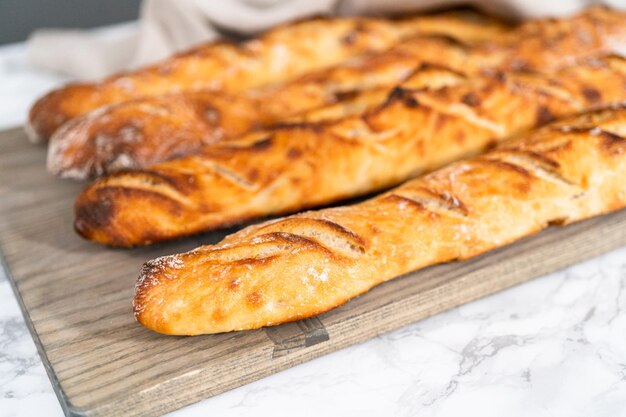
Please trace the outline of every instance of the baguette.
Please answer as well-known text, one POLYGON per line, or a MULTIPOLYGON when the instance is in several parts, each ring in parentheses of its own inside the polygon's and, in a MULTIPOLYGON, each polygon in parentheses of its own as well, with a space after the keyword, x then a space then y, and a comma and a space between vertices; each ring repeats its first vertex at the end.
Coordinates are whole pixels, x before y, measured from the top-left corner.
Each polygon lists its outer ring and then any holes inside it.
POLYGON ((80 179, 99 176, 123 169, 137 169, 195 152, 203 145, 238 136, 251 129, 265 127, 287 117, 306 119, 311 109, 333 107, 330 111, 316 113, 330 118, 347 114, 346 108, 356 112, 363 106, 354 106, 352 100, 345 100, 346 93, 392 85, 402 81, 420 63, 427 62, 442 65, 469 74, 488 69, 554 70, 581 57, 607 49, 626 34, 626 17, 617 13, 601 14, 592 10, 569 19, 532 21, 483 45, 471 47, 448 39, 425 37, 408 38, 390 50, 347 61, 332 68, 309 74, 290 82, 251 91, 233 97, 207 92, 185 92, 173 95, 146 97, 101 109, 67 123, 52 136, 48 157, 48 168, 53 174, 80 179))
POLYGON ((596 106, 623 100, 626 96, 626 60, 612 56, 561 70, 551 76, 524 72, 499 73, 469 78, 462 82, 436 90, 411 89, 411 79, 401 88, 397 88, 383 104, 365 113, 331 122, 288 124, 246 135, 239 139, 206 147, 194 155, 156 165, 144 170, 114 174, 94 182, 79 195, 75 204, 75 230, 86 238, 111 246, 130 246, 141 245, 223 227, 260 217, 294 211, 368 193, 395 185, 409 178, 457 159, 475 154, 512 134, 559 117, 596 106))
POLYGON ((335 64, 353 56, 372 51, 385 50, 405 37, 421 33, 455 34, 464 38, 479 40, 494 37, 505 30, 505 25, 480 15, 449 12, 434 15, 418 16, 398 20, 369 18, 316 18, 280 26, 255 39, 239 44, 234 44, 222 41, 205 44, 139 70, 117 74, 95 83, 75 83, 54 91, 41 98, 31 109, 28 132, 33 140, 46 140, 64 122, 102 106, 113 104, 139 97, 178 91, 203 89, 235 92, 295 77, 310 71, 335 64))
POLYGON ((365 99, 354 96, 371 89, 391 88, 409 75, 420 61, 453 63, 459 68, 466 55, 466 47, 447 38, 419 37, 412 38, 385 52, 363 56, 328 69, 308 74, 290 82, 236 94, 198 91, 141 98, 98 109, 67 122, 54 133, 50 140, 47 163, 49 172, 62 177, 80 179, 99 176, 122 169, 136 169, 192 153, 204 145, 239 136, 250 130, 270 125, 286 118, 307 119, 307 113, 331 105, 332 110, 324 112, 329 119, 362 109, 365 99))
POLYGON ((203 246, 186 253, 158 258, 144 264, 136 285, 133 313, 141 324, 157 332, 174 335, 193 335, 259 328, 310 317, 330 310, 390 279, 434 264, 470 258, 537 232, 553 224, 567 224, 622 208, 626 206, 626 107, 621 106, 576 117, 525 135, 481 156, 458 162, 359 204, 308 212, 246 228, 213 245, 203 246))

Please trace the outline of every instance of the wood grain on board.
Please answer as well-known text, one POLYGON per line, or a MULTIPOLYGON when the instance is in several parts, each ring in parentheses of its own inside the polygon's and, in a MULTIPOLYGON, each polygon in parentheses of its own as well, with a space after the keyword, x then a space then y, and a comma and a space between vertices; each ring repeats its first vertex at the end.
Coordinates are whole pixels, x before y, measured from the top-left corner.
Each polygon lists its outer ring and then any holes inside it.
POLYGON ((597 255, 626 244, 626 210, 565 227, 550 229, 535 236, 469 261, 432 267, 386 283, 334 310, 318 317, 261 330, 194 337, 172 337, 155 334, 135 323, 131 310, 134 283, 142 263, 149 258, 190 249, 200 244, 219 240, 224 234, 215 233, 152 247, 129 250, 108 249, 82 240, 72 231, 72 206, 74 197, 84 184, 60 180, 45 172, 45 148, 29 144, 20 128, 0 133, 0 246, 9 275, 54 387, 67 414, 95 416, 156 416, 247 383, 319 356, 371 338, 382 333, 597 255))

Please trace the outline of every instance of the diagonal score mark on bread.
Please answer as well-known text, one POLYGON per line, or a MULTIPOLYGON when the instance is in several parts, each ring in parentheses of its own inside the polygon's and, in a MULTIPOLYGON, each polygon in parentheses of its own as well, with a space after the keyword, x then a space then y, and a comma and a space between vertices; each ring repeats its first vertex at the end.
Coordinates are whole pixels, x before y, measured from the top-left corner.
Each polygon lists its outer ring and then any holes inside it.
MULTIPOLYGON (((366 244, 362 238, 354 232, 330 220, 321 218, 309 218, 303 217, 295 221, 287 220, 280 222, 280 232, 273 232, 276 226, 276 223, 265 226, 256 230, 257 233, 288 233, 293 236, 299 236, 313 240, 328 250, 348 256, 356 256, 365 252, 366 244)), ((256 242, 263 241, 258 236, 254 241, 256 242)))
POLYGON ((502 125, 494 122, 484 117, 479 116, 472 108, 462 103, 455 103, 449 104, 437 102, 427 95, 419 95, 419 105, 425 106, 442 115, 449 115, 454 117, 458 117, 475 126, 489 131, 496 136, 502 136, 506 134, 506 128, 502 125))
POLYGON ((105 244, 127 246, 149 243, 222 227, 266 215, 284 213, 360 195, 387 187, 454 160, 480 152, 508 136, 579 110, 623 100, 626 92, 626 74, 617 63, 624 59, 610 55, 550 74, 519 72, 497 73, 468 78, 437 90, 400 88, 395 90, 385 102, 363 114, 334 121, 286 124, 204 148, 200 154, 153 166, 136 175, 158 175, 169 180, 152 190, 154 197, 146 197, 147 188, 142 184, 143 193, 134 193, 135 182, 124 184, 133 174, 113 175, 94 183, 79 196, 76 203, 76 229, 86 237, 105 244), (183 194, 178 204, 160 206, 158 198, 164 187, 173 189, 166 195, 183 194), (242 180, 235 180, 216 170, 215 163, 242 180), (108 215, 92 218, 90 210, 108 215), (108 210, 98 210, 100 205, 107 205, 108 210), (445 103, 454 106, 452 112, 445 103), (546 90, 545 85, 555 86, 546 90))
POLYGON ((273 231, 273 223, 265 224, 255 230, 255 235, 246 246, 229 247, 228 245, 206 253, 207 258, 220 262, 229 262, 264 259, 271 257, 292 249, 295 244, 305 247, 312 245, 325 250, 329 253, 350 257, 358 256, 364 253, 366 249, 366 244, 357 234, 330 220, 303 217, 293 222, 283 220, 280 224, 280 231, 273 231))
POLYGON ((626 207, 626 187, 623 180, 626 170, 626 106, 620 105, 565 119, 503 143, 487 154, 454 163, 359 204, 308 212, 246 228, 227 237, 216 245, 202 247, 190 252, 163 258, 154 265, 149 262, 138 279, 134 304, 135 314, 140 323, 158 332, 169 334, 199 334, 258 328, 310 317, 329 310, 387 280, 430 265, 473 257, 539 231, 553 224, 566 224, 626 207), (348 244, 358 243, 362 251, 349 249, 348 244))
POLYGON ((539 154, 529 152, 513 151, 509 151, 501 154, 495 152, 482 159, 478 159, 478 161, 493 161, 508 164, 514 169, 518 169, 545 181, 550 181, 563 186, 574 186, 558 172, 558 166, 555 166, 554 161, 544 161, 539 154))
POLYGON ((258 187, 253 183, 240 176, 232 170, 217 163, 210 161, 202 161, 209 169, 213 169, 218 175, 231 181, 235 185, 248 190, 254 190, 258 187))
POLYGON ((432 212, 452 216, 459 216, 464 217, 468 215, 467 209, 459 199, 448 192, 439 193, 425 187, 416 187, 409 189, 409 188, 398 190, 390 194, 387 198, 395 200, 397 204, 402 205, 406 204, 411 205, 415 205, 420 209, 426 209, 432 212))

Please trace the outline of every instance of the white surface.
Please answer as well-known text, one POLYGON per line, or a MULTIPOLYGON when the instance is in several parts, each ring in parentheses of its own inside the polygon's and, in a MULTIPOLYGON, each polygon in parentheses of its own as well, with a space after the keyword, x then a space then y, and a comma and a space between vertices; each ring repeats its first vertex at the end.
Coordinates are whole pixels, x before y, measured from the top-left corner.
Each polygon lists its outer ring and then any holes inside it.
MULTIPOLYGON (((617 417, 626 415, 626 247, 606 255, 396 331, 261 380, 173 413, 176 417, 253 415, 258 416, 382 416, 474 416, 489 417, 544 416, 617 417)), ((61 416, 62 412, 28 332, 6 277, 0 273, 0 417, 61 416)), ((23 45, 0 48, 0 129, 22 123, 32 99, 62 80, 30 69, 24 61, 23 45)))

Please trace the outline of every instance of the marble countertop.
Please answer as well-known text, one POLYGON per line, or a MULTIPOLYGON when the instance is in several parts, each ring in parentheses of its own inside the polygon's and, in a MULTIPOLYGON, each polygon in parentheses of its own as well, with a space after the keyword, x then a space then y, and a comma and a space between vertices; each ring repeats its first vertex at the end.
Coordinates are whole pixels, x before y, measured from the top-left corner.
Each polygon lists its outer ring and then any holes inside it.
MULTIPOLYGON (((624 248, 376 338, 296 367, 177 411, 170 416, 185 417, 212 415, 227 416, 247 415, 298 416, 338 415, 451 416, 467 415, 494 416, 584 416, 607 417, 626 416, 626 252, 624 248)), ((27 416, 62 416, 61 410, 5 275, 0 271, 0 417, 27 416)), ((0 129, 23 124, 28 107, 39 94, 64 81, 61 77, 35 70, 26 63, 24 45, 18 44, 0 48, 0 129)))

